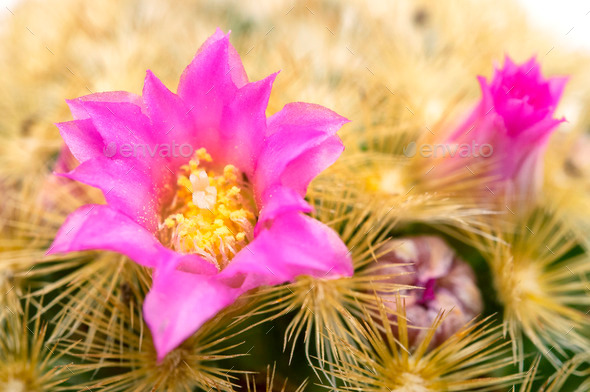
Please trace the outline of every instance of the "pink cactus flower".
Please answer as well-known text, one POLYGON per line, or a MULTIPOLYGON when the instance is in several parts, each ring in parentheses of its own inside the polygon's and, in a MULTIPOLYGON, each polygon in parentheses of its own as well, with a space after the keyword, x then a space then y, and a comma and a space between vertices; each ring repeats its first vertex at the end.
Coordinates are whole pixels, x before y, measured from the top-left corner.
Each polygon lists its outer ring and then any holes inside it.
POLYGON ((483 77, 478 77, 482 92, 482 99, 466 120, 453 134, 451 140, 469 143, 488 144, 492 146, 490 154, 497 163, 496 175, 503 180, 511 180, 519 192, 535 191, 541 182, 542 168, 542 158, 550 135, 564 119, 557 119, 553 117, 567 80, 566 77, 543 78, 539 63, 533 58, 519 66, 506 56, 503 69, 496 69, 490 83, 483 77))
MULTIPOLYGON (((380 263, 391 264, 390 272, 402 275, 392 278, 392 283, 421 287, 421 289, 404 290, 401 294, 405 296, 406 308, 409 329, 408 336, 411 346, 420 343, 441 310, 446 312, 446 317, 435 333, 431 343, 432 348, 437 346, 482 312, 483 304, 473 271, 469 265, 458 257, 452 249, 442 239, 432 236, 421 236, 390 240, 384 245, 383 254, 379 259, 380 263)), ((386 305, 394 311, 397 309, 395 295, 388 294, 383 296, 386 305)))
POLYGON ((49 254, 98 249, 122 253, 141 265, 153 268, 153 286, 144 301, 144 314, 160 359, 190 336, 204 323, 247 291, 263 285, 274 285, 292 281, 297 275, 309 275, 325 279, 353 275, 352 263, 345 245, 330 228, 306 215, 312 209, 304 199, 309 182, 339 157, 344 148, 336 133, 347 120, 322 106, 304 103, 291 103, 267 119, 265 112, 276 73, 258 82, 249 82, 238 54, 225 34, 218 30, 203 45, 181 76, 177 93, 172 93, 148 70, 141 97, 125 92, 98 93, 68 101, 75 120, 58 124, 62 137, 80 165, 62 176, 102 189, 107 205, 85 205, 71 214, 58 232, 49 254))

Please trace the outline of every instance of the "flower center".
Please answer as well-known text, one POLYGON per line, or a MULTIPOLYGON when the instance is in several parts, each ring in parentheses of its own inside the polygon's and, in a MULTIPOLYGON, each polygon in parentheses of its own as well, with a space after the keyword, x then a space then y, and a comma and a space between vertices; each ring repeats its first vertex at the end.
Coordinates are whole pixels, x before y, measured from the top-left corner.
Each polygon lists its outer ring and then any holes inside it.
POLYGON ((401 170, 397 169, 392 170, 383 170, 370 173, 366 178, 366 186, 369 191, 386 194, 392 196, 402 195, 406 193, 406 181, 401 170))
POLYGON ((426 382, 421 376, 410 371, 406 371, 397 376, 397 383, 398 387, 390 391, 394 392, 429 392, 432 390, 426 386, 426 382))
POLYGON ((9 380, 0 384, 0 388, 1 387, 7 388, 3 390, 17 392, 25 392, 27 391, 29 386, 23 381, 22 380, 14 379, 9 379, 9 380))
POLYGON ((252 240, 254 227, 256 220, 256 208, 250 184, 240 171, 232 165, 226 165, 220 173, 211 167, 212 158, 204 149, 199 149, 187 165, 182 166, 178 175, 176 193, 169 208, 162 215, 164 219, 160 225, 160 239, 176 251, 182 253, 195 253, 216 265, 219 270, 223 269, 233 257, 252 240))
POLYGON ((508 311, 514 312, 525 311, 535 298, 543 297, 547 295, 540 284, 540 278, 541 272, 534 263, 530 262, 521 266, 510 264, 511 268, 505 272, 511 275, 510 279, 497 279, 496 282, 500 299, 505 305, 508 311))

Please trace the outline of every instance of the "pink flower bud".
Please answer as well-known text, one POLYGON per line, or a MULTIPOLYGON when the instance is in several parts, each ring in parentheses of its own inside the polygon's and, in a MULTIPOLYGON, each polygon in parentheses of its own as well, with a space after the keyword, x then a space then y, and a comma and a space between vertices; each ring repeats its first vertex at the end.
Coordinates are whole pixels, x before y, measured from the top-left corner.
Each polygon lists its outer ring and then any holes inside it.
MULTIPOLYGON (((409 328, 408 335, 411 346, 417 345, 424 337, 440 311, 444 310, 447 315, 433 337, 431 346, 437 346, 481 312, 483 308, 482 300, 473 271, 469 265, 458 257, 452 249, 440 238, 432 236, 422 236, 391 240, 384 245, 384 254, 378 259, 379 263, 388 263, 392 265, 391 273, 407 273, 392 279, 392 283, 396 283, 421 287, 424 289, 403 290, 400 294, 404 297, 409 328), (395 266, 395 264, 406 264, 401 266, 395 266)), ((382 296, 387 306, 396 311, 396 297, 390 294, 382 296)))
POLYGON ((539 64, 534 57, 521 65, 516 64, 507 56, 503 68, 495 70, 492 80, 488 82, 484 77, 478 77, 482 92, 482 99, 466 120, 452 135, 451 142, 472 142, 491 145, 493 149, 493 158, 497 164, 494 170, 501 180, 512 180, 515 192, 522 196, 526 193, 536 193, 542 182, 542 157, 551 133, 565 119, 557 119, 553 117, 567 80, 565 77, 544 78, 541 73, 539 64))

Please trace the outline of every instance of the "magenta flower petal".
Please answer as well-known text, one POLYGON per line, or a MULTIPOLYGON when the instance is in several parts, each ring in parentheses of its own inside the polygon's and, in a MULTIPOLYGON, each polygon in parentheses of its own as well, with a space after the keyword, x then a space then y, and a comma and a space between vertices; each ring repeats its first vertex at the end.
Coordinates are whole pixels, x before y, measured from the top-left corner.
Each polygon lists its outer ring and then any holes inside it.
POLYGON ((94 102, 113 103, 126 102, 135 105, 139 107, 143 107, 142 97, 138 96, 138 95, 123 91, 117 91, 113 92, 109 92, 95 93, 77 98, 73 100, 67 100, 67 102, 74 118, 77 120, 87 119, 91 117, 87 110, 83 107, 85 102, 94 102))
POLYGON ((265 224, 272 221, 281 215, 293 212, 301 212, 308 213, 312 211, 311 206, 293 189, 283 186, 277 186, 266 190, 264 203, 259 216, 258 223, 256 227, 256 233, 265 228, 265 224))
POLYGON ((335 132, 348 120, 321 106, 302 103, 289 104, 268 120, 265 113, 276 73, 255 83, 249 83, 240 60, 227 35, 218 30, 200 49, 181 77, 177 95, 147 71, 142 97, 122 92, 95 94, 69 102, 75 121, 58 125, 65 141, 81 164, 64 176, 100 188, 109 206, 86 206, 71 215, 56 237, 51 253, 95 249, 117 251, 144 265, 154 268, 154 285, 144 303, 145 315, 160 359, 241 294, 260 285, 274 285, 294 280, 299 274, 328 279, 351 275, 353 271, 350 255, 341 239, 325 225, 303 214, 312 210, 304 198, 309 182, 338 158, 344 147, 335 132), (125 155, 118 149, 125 144, 137 144, 149 149, 164 145, 185 145, 191 149, 191 156, 136 153, 125 155))
MULTIPOLYGON (((240 88, 248 83, 248 78, 239 55, 228 39, 228 62, 230 71, 229 74, 236 87, 240 88)), ((197 54, 207 49, 212 45, 225 38, 229 38, 229 31, 226 35, 221 29, 217 28, 215 33, 204 42, 197 54)))
MULTIPOLYGON (((162 142, 174 145, 179 145, 183 143, 187 143, 193 145, 195 137, 195 131, 189 115, 190 109, 182 99, 168 89, 152 72, 148 70, 145 77, 143 92, 143 98, 146 108, 146 112, 152 122, 153 132, 161 137, 162 142)), ((169 165, 170 170, 175 172, 181 164, 186 163, 186 158, 180 154, 170 156, 169 165)))
POLYGON ((149 147, 155 148, 161 143, 166 141, 166 136, 153 128, 150 120, 143 112, 143 108, 135 104, 126 102, 114 102, 80 101, 79 105, 90 117, 95 129, 102 138, 104 144, 102 156, 116 160, 120 159, 128 164, 129 168, 140 166, 151 172, 151 182, 163 187, 169 173, 161 170, 166 158, 158 153, 150 154, 149 147), (128 147, 128 156, 122 156, 124 146, 128 147), (115 156, 110 154, 116 152, 115 156), (136 146, 140 146, 139 150, 136 146))
POLYGON ((309 149, 290 162, 286 167, 281 176, 281 183, 296 191, 301 195, 305 195, 309 184, 316 176, 336 161, 345 148, 338 136, 331 136, 319 144, 309 149))
POLYGON ((102 138, 88 118, 83 120, 71 121, 56 124, 64 141, 68 146, 70 151, 80 163, 93 158, 103 156, 105 146, 102 138))
POLYGON ((293 103, 287 105, 279 112, 269 118, 266 144, 260 155, 254 179, 259 199, 265 198, 267 190, 279 184, 292 188, 303 196, 311 179, 335 162, 343 149, 340 139, 335 134, 348 120, 325 108, 318 105, 302 103, 293 103), (320 148, 325 143, 326 149, 320 148))
POLYGON ((266 127, 266 110, 273 83, 278 73, 275 73, 260 81, 247 84, 237 91, 233 101, 225 108, 220 128, 218 145, 214 154, 219 159, 227 161, 231 160, 241 170, 248 175, 252 175, 264 140, 264 135, 261 131, 266 127))
POLYGON ((320 278, 331 278, 352 275, 353 269, 348 250, 342 241, 334 231, 322 223, 309 217, 296 212, 284 214, 274 219, 270 228, 261 231, 253 242, 243 251, 238 254, 229 266, 220 273, 220 278, 224 278, 230 286, 239 285, 244 291, 263 285, 274 285, 290 281, 295 277, 301 275, 308 275, 320 278))
POLYGON ((215 41, 205 45, 200 49, 195 58, 182 74, 178 89, 178 95, 183 99, 191 112, 187 113, 195 127, 195 136, 214 157, 221 146, 218 145, 218 134, 213 130, 219 130, 221 124, 224 108, 231 103, 238 89, 232 79, 231 73, 235 71, 229 66, 229 37, 225 36, 215 41))
POLYGON ((83 162, 71 172, 60 175, 101 189, 109 205, 120 213, 125 214, 136 222, 150 231, 154 231, 158 223, 159 199, 152 182, 151 172, 137 162, 134 166, 130 161, 120 160, 112 160, 108 158, 96 158, 83 162))
POLYGON ((553 77, 547 81, 549 90, 549 96, 558 102, 562 95, 566 85, 569 80, 569 77, 553 77))
POLYGON ((236 288, 231 288, 215 277, 181 271, 174 268, 159 269, 154 275, 152 288, 145 298, 143 308, 145 321, 150 329, 159 360, 163 359, 165 355, 179 345, 208 320, 216 315, 219 311, 232 304, 244 291, 236 288))
POLYGON ((114 143, 118 145, 134 143, 144 143, 157 142, 158 135, 153 130, 149 118, 143 114, 141 107, 135 104, 126 102, 114 102, 80 101, 80 106, 90 117, 97 131, 102 137, 105 144, 114 143))
MULTIPOLYGON (((149 267, 156 267, 168 263, 179 263, 183 257, 165 247, 148 231, 125 215, 120 213, 105 205, 85 205, 70 215, 57 234, 48 254, 90 250, 107 250, 125 254, 139 264, 149 267)), ((215 268, 208 263, 200 262, 197 258, 193 258, 192 262, 199 263, 199 270, 208 274, 215 272, 215 268)))

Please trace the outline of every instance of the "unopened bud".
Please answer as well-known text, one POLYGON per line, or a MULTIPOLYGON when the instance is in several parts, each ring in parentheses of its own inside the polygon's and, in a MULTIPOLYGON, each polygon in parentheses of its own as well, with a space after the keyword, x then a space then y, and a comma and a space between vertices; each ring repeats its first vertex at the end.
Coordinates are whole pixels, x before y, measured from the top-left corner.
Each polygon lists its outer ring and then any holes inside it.
MULTIPOLYGON (((458 257, 454 251, 442 239, 432 236, 422 236, 398 239, 389 241, 383 246, 379 263, 392 263, 392 272, 404 273, 391 279, 391 283, 395 283, 421 287, 422 289, 403 290, 400 294, 405 297, 409 341, 411 346, 418 344, 425 336, 441 310, 446 313, 445 319, 436 331, 430 346, 435 347, 452 335, 481 312, 483 307, 480 291, 477 286, 474 273, 470 266, 458 257), (398 266, 394 264, 407 264, 398 266)), ((397 310, 395 294, 382 295, 384 303, 394 311, 397 310)))

